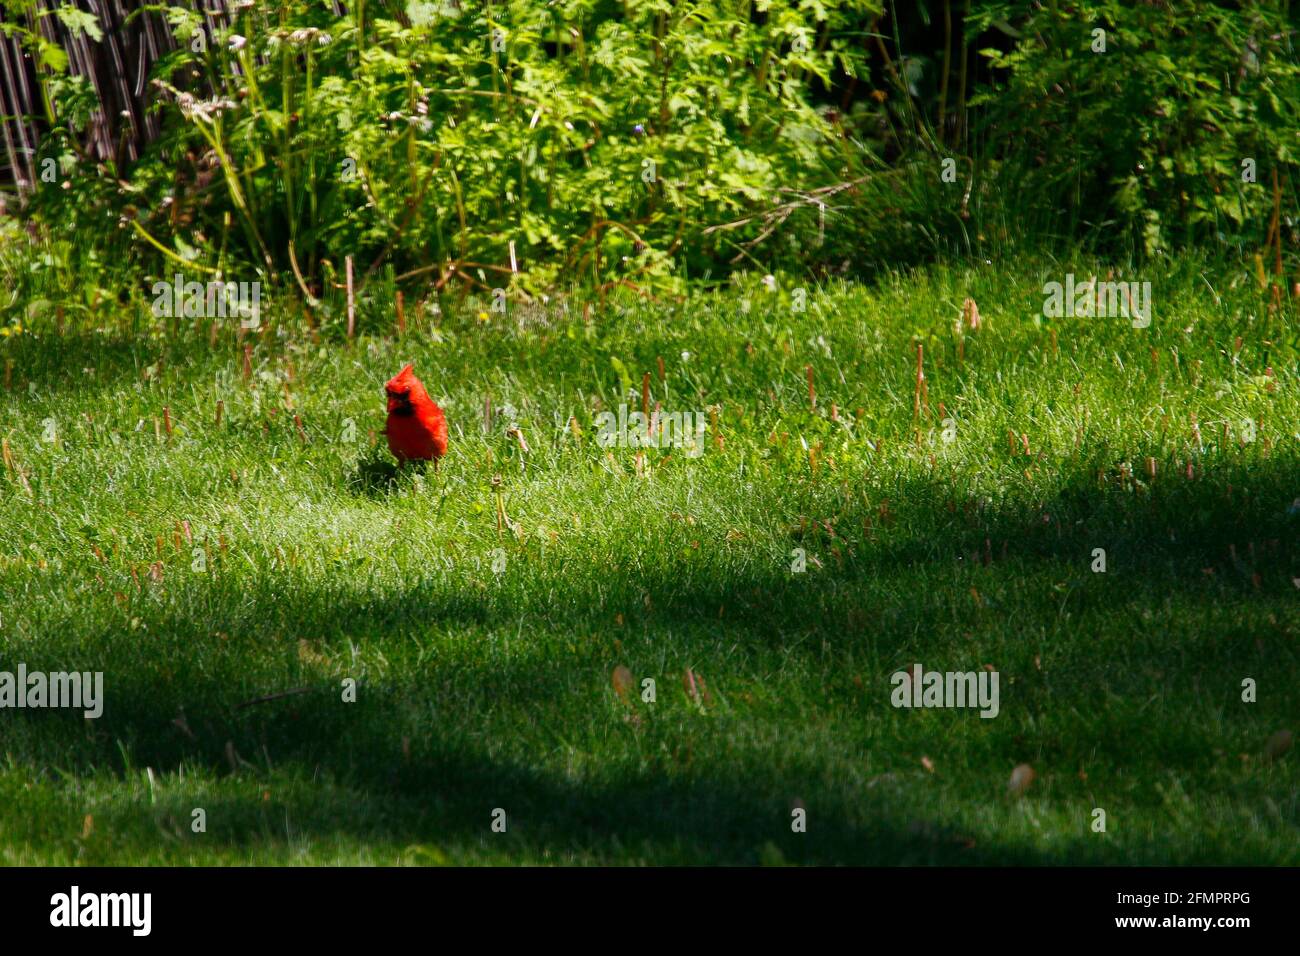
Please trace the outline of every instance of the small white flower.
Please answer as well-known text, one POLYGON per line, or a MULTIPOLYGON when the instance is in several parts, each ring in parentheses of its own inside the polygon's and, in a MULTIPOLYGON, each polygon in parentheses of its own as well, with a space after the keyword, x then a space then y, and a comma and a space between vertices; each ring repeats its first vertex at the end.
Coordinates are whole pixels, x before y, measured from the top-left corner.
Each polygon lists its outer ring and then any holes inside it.
POLYGON ((776 281, 773 275, 769 274, 763 277, 762 283, 768 291, 776 291, 776 281))
POLYGON ((228 44, 231 50, 237 52, 245 47, 247 40, 245 37, 236 34, 230 36, 228 40, 228 44))

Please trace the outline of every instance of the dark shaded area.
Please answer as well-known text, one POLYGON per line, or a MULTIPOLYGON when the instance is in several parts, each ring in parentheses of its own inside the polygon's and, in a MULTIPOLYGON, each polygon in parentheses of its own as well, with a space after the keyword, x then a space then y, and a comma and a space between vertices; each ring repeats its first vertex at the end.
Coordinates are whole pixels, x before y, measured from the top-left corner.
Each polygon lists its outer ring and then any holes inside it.
MULTIPOLYGON (((383 809, 378 813, 323 812, 301 799, 293 808, 296 832, 319 837, 346 832, 361 838, 434 843, 486 833, 489 808, 507 805, 515 829, 533 850, 590 851, 610 839, 625 847, 658 844, 717 862, 754 863, 766 856, 791 862, 1041 863, 1077 861, 1009 846, 973 847, 964 835, 912 816, 881 793, 859 793, 826 777, 822 765, 722 774, 693 762, 690 744, 649 726, 647 740, 671 746, 671 753, 648 756, 637 774, 610 783, 601 773, 571 780, 498 756, 454 722, 444 731, 437 718, 450 710, 528 709, 574 691, 571 673, 523 656, 488 672, 453 661, 405 670, 403 680, 361 680, 356 705, 339 707, 339 680, 302 673, 300 692, 268 701, 249 701, 248 685, 300 671, 293 634, 314 634, 325 642, 367 635, 396 647, 434 625, 508 631, 526 615, 534 628, 605 630, 615 609, 628 616, 625 637, 699 627, 701 610, 726 606, 725 632, 737 645, 796 655, 817 654, 811 634, 840 644, 878 620, 894 619, 901 634, 922 622, 923 609, 885 606, 853 585, 925 565, 968 565, 952 584, 954 600, 987 568, 1063 562, 1086 574, 1093 546, 1111 548, 1112 571, 1190 603, 1275 600, 1290 592, 1299 517, 1286 508, 1294 473, 1290 460, 1276 459, 1224 464, 1207 479, 1170 476, 1139 493, 1105 482, 1075 482, 1040 509, 959 507, 897 513, 883 541, 836 537, 845 558, 813 582, 773 570, 682 586, 671 568, 649 568, 636 575, 612 568, 601 595, 590 583, 568 582, 564 621, 549 624, 532 605, 520 610, 478 588, 451 589, 432 582, 390 594, 300 591, 220 594, 197 620, 194 608, 165 606, 150 614, 150 632, 174 636, 160 663, 167 675, 138 668, 112 678, 108 712, 94 727, 81 769, 130 761, 164 770, 196 764, 229 773, 232 750, 241 775, 294 766, 306 777, 321 774, 383 809), (284 648, 285 671, 260 676, 241 673, 237 654, 211 657, 210 616, 225 606, 240 615, 223 622, 233 641, 271 641, 284 648), (809 796, 818 824, 800 837, 788 833, 789 799, 809 796), (757 846, 755 832, 788 834, 768 848, 757 846), (856 825, 864 799, 872 807, 870 827, 856 825), (640 605, 643 591, 656 595, 653 610, 640 605)), ((1284 645, 1256 649, 1244 641, 1226 641, 1178 679, 1194 681, 1234 663, 1267 664, 1275 679, 1294 684, 1295 654, 1284 645)), ((237 845, 261 839, 278 810, 235 802, 208 811, 226 820, 222 832, 237 845)), ((942 502, 946 485, 917 481, 898 500, 942 502)), ((107 659, 128 651, 129 636, 104 635, 107 659)), ((590 705, 605 706, 607 677, 594 674, 590 705)), ((871 513, 838 515, 835 526, 861 528, 871 513)), ((9 716, 30 725, 68 717, 28 712, 9 716)), ((29 668, 67 666, 38 653, 28 655, 29 668)), ((1082 600, 1105 602, 1105 592, 1082 600)))
MULTIPOLYGON (((351 493, 375 497, 382 497, 390 493, 398 487, 402 472, 390 454, 376 446, 368 450, 345 475, 346 485, 351 493)), ((407 470, 413 472, 424 472, 423 462, 413 462, 407 470)))

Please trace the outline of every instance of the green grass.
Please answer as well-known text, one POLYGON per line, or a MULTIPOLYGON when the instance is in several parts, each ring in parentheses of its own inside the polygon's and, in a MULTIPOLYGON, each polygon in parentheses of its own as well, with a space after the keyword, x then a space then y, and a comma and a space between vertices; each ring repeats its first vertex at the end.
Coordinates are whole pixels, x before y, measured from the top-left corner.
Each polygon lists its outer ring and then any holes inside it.
POLYGON ((389 337, 385 302, 362 302, 362 335, 349 347, 269 305, 254 344, 251 388, 234 334, 122 313, 118 332, 30 330, 0 342, 13 373, 0 412, 14 467, 0 470, 0 668, 103 670, 107 706, 97 722, 70 711, 0 710, 0 861, 8 863, 1060 863, 1297 864, 1297 754, 1268 760, 1265 743, 1300 714, 1297 593, 1300 399, 1293 311, 1271 316, 1250 275, 1188 263, 1153 274, 1155 321, 1145 330, 1118 319, 1041 319, 1043 281, 1090 273, 1087 264, 1013 263, 894 276, 877 286, 813 289, 805 314, 752 281, 671 308, 630 302, 567 315, 523 310, 477 322, 477 305, 416 321, 404 341, 389 337), (382 383, 408 358, 452 419, 452 451, 439 472, 384 477, 382 383), (638 476, 634 449, 599 449, 592 422, 646 372, 663 410, 715 414, 701 457, 649 449, 638 476), (892 708, 890 675, 918 661, 928 670, 999 670, 1001 714, 892 708), (930 411, 914 424, 915 342, 923 342, 930 411), (977 299, 984 324, 960 343, 953 327, 967 294, 977 299), (1010 772, 1027 762, 1038 776, 1022 797, 1007 794, 1010 772), (509 404, 531 450, 524 461, 500 410, 509 404), (611 677, 623 664, 639 684, 622 700, 611 677), (807 833, 790 831, 794 805, 807 807, 807 833), (708 691, 696 700, 683 687, 688 668, 708 691), (507 832, 491 832, 492 809, 507 811, 507 832), (1246 677, 1258 681, 1258 702, 1241 702, 1246 677), (207 832, 191 832, 193 808, 206 810, 207 832), (1106 833, 1091 831, 1094 807, 1107 811, 1106 833), (805 366, 814 368, 817 407, 810 408, 805 366), (1093 549, 1106 549, 1107 572, 1092 572, 1093 549), (357 702, 342 701, 343 679, 357 680, 357 702), (655 703, 640 700, 644 678, 657 681, 655 703), (498 529, 496 474, 508 523, 498 529))

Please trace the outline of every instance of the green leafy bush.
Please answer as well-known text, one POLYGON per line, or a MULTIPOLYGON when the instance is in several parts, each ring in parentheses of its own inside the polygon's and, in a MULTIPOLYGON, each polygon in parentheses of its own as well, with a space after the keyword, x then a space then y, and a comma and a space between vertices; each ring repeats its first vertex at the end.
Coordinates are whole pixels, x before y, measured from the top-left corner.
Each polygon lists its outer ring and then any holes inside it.
POLYGON ((1153 253, 1183 244, 1239 240, 1264 243, 1273 224, 1276 181, 1282 213, 1294 231, 1300 150, 1300 65, 1295 46, 1295 15, 1274 3, 1157 2, 1136 4, 1107 0, 1076 4, 980 3, 967 26, 968 37, 1009 21, 1018 39, 1010 52, 989 48, 980 51, 995 71, 995 82, 971 100, 982 120, 985 175, 1017 190, 1025 213, 1052 220, 1058 233, 1075 236, 1082 227, 1118 227, 1108 231, 1141 252, 1153 253))
POLYGON ((193 12, 173 6, 168 13, 181 47, 157 65, 155 84, 181 116, 132 176, 144 196, 134 230, 178 258, 215 268, 221 255, 241 257, 272 273, 295 273, 304 289, 315 296, 341 271, 341 256, 352 254, 360 275, 382 268, 490 288, 509 285, 536 290, 562 277, 613 283, 707 267, 744 232, 703 230, 779 200, 784 186, 806 185, 823 171, 837 134, 806 97, 810 77, 829 85, 833 68, 852 69, 856 55, 840 30, 875 9, 874 2, 609 2, 512 0, 505 4, 410 3, 403 8, 358 4, 346 17, 332 17, 318 4, 290 1, 271 13, 245 8, 224 34, 208 39, 193 12), (196 96, 196 78, 205 78, 215 95, 196 96))

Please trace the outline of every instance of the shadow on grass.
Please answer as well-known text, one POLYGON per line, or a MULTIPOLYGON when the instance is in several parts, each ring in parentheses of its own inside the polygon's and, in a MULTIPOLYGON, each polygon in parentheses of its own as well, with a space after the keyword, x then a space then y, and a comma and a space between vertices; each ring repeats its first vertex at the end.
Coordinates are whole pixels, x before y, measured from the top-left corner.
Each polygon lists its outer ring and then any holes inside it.
POLYGON ((376 498, 383 498, 390 494, 399 486, 401 471, 395 462, 391 457, 384 457, 378 449, 370 449, 345 475, 346 486, 351 493, 376 498))
MULTIPOLYGON (((687 781, 642 775, 618 782, 574 782, 476 754, 458 753, 392 758, 390 787, 380 788, 363 779, 351 788, 320 780, 290 783, 267 776, 265 798, 220 795, 203 798, 210 831, 197 837, 188 833, 192 801, 166 799, 151 812, 156 828, 201 853, 216 839, 228 850, 265 848, 274 840, 351 841, 400 847, 420 845, 474 856, 477 848, 501 857, 560 863, 575 858, 612 865, 629 859, 686 864, 752 865, 761 863, 890 865, 1003 863, 1032 865, 1052 862, 1049 857, 1025 847, 981 847, 959 830, 908 813, 901 799, 838 792, 808 798, 809 827, 805 834, 791 831, 791 799, 775 795, 807 792, 809 780, 778 773, 724 777, 705 773, 687 781), (493 833, 491 826, 495 810, 505 810, 506 833, 493 833)), ((158 851, 153 835, 140 826, 138 809, 106 806, 96 818, 107 832, 131 834, 141 856, 158 851)))
POLYGON ((350 493, 375 499, 386 498, 401 487, 404 482, 410 482, 418 476, 427 476, 430 481, 437 481, 437 468, 422 460, 410 460, 399 465, 387 450, 377 446, 368 450, 344 476, 345 485, 350 493))
MULTIPOLYGON (((357 811, 318 813, 306 788, 294 799, 294 828, 303 837, 347 836, 433 845, 490 839, 489 815, 496 806, 507 810, 518 838, 536 856, 574 854, 616 860, 621 848, 691 862, 991 863, 1068 863, 1069 846, 1050 855, 1015 845, 970 846, 966 836, 910 815, 904 806, 827 779, 833 766, 793 766, 753 744, 725 773, 692 764, 691 736, 658 726, 645 741, 649 755, 639 764, 569 775, 528 765, 484 741, 491 714, 504 706, 562 726, 566 713, 547 704, 576 696, 571 676, 523 654, 488 671, 462 660, 432 661, 404 676, 364 683, 355 710, 338 706, 337 680, 314 693, 248 706, 237 654, 212 661, 211 622, 164 603, 151 621, 151 633, 172 635, 163 653, 169 683, 137 670, 114 679, 109 710, 73 764, 120 766, 124 747, 135 764, 166 770, 191 765, 274 779, 275 766, 307 779, 323 771, 357 800, 357 811), (790 801, 807 797, 813 825, 802 836, 790 833, 790 801), (481 727, 450 711, 459 705, 484 719, 481 727), (224 745, 229 739, 243 762, 233 772, 224 745), (188 714, 183 732, 175 724, 179 702, 188 714)), ((564 620, 547 622, 548 607, 502 605, 482 589, 415 586, 398 593, 243 590, 225 596, 215 615, 232 632, 258 623, 261 639, 284 642, 291 661, 294 634, 313 634, 336 640, 371 634, 395 647, 437 626, 510 632, 529 618, 537 631, 606 631, 615 611, 627 614, 627 632, 694 634, 702 658, 717 650, 718 634, 737 645, 758 645, 789 655, 808 655, 816 645, 842 643, 858 624, 906 598, 909 572, 944 564, 956 570, 951 593, 964 594, 968 575, 995 575, 1000 567, 1068 566, 1085 579, 1094 547, 1111 548, 1115 569, 1188 602, 1278 600, 1288 594, 1295 569, 1297 518, 1289 509, 1296 486, 1292 463, 1281 457, 1249 466, 1228 464, 1195 481, 1174 475, 1141 489, 1106 481, 1071 483, 1052 500, 1031 508, 946 504, 951 489, 941 482, 917 480, 900 489, 892 523, 851 538, 877 511, 849 511, 834 518, 842 563, 828 559, 817 583, 779 567, 710 579, 667 566, 564 581, 564 620), (726 618, 702 627, 702 609, 727 608, 726 618)), ((222 810, 231 822, 223 832, 231 846, 258 843, 269 829, 265 809, 236 800, 222 810)), ((1195 667, 1221 668, 1247 645, 1232 642, 1195 667)), ((926 626, 923 611, 902 608, 899 634, 926 626)), ((603 679, 583 703, 587 716, 609 702, 603 679)), ((1294 658, 1274 651, 1282 681, 1295 685, 1294 658)), ((609 734, 630 733, 611 708, 609 734)), ((699 724, 701 734, 725 733, 725 725, 699 724)))

